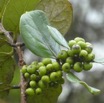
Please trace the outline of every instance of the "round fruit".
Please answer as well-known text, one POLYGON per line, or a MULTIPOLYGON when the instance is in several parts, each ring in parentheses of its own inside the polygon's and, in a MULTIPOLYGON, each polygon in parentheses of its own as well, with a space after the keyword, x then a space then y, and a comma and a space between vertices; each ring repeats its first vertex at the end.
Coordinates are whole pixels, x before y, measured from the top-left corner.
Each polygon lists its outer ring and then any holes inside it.
POLYGON ((42 66, 43 66, 45 65, 41 62, 38 63, 38 68, 42 66))
POLYGON ((85 40, 84 39, 80 37, 76 37, 74 40, 77 42, 81 41, 85 42, 85 40))
POLYGON ((83 65, 83 69, 86 70, 90 70, 92 68, 93 64, 91 63, 84 63, 83 65))
POLYGON ((71 68, 70 64, 68 63, 64 63, 62 66, 62 70, 65 72, 69 72, 71 68))
POLYGON ((47 86, 41 79, 38 83, 38 86, 42 89, 46 88, 47 86))
POLYGON ((31 80, 36 80, 37 78, 36 74, 31 74, 30 77, 31 80))
POLYGON ((70 40, 68 44, 70 46, 68 47, 72 47, 75 43, 76 45, 76 41, 74 40, 70 40))
POLYGON ((56 72, 52 72, 50 75, 50 80, 53 81, 57 81, 58 77, 57 73, 56 72))
POLYGON ((38 95, 42 93, 42 89, 40 88, 38 88, 35 90, 37 95, 38 95))
POLYGON ((27 72, 31 74, 34 73, 35 73, 35 72, 37 68, 37 66, 35 65, 29 65, 27 68, 27 72))
POLYGON ((87 55, 89 56, 86 57, 86 61, 90 62, 94 60, 95 58, 95 54, 91 53, 87 55))
POLYGON ((24 75, 24 77, 28 79, 30 76, 30 75, 27 71, 24 75))
POLYGON ((60 70, 60 66, 58 62, 52 62, 53 69, 56 70, 54 71, 60 70))
POLYGON ((88 46, 87 46, 85 50, 89 53, 91 53, 93 49, 94 48, 90 45, 88 46))
POLYGON ((77 61, 74 65, 73 69, 77 72, 81 72, 82 70, 82 63, 78 62, 77 61))
POLYGON ((66 63, 73 64, 74 62, 74 61, 72 57, 69 57, 66 59, 66 63))
POLYGON ((46 69, 48 73, 52 71, 53 69, 53 65, 51 64, 47 64, 46 69))
POLYGON ((36 88, 36 81, 32 81, 34 80, 30 81, 29 85, 30 83, 30 87, 34 88, 35 86, 36 88))
POLYGON ((43 64, 46 65, 52 63, 51 59, 49 58, 44 58, 42 61, 43 64))
POLYGON ((85 50, 81 50, 79 54, 80 57, 82 57, 86 58, 88 56, 88 52, 85 50))
POLYGON ((69 57, 73 57, 74 55, 73 51, 70 49, 67 51, 69 57))
POLYGON ((62 71, 60 70, 56 72, 59 79, 60 78, 62 77, 62 71))
POLYGON ((50 81, 50 79, 48 75, 43 75, 45 76, 42 76, 41 80, 45 83, 49 83, 50 81))
POLYGON ((35 93, 34 94, 34 89, 32 88, 27 88, 25 92, 28 96, 29 95, 33 96, 35 93))
POLYGON ((63 60, 65 60, 68 56, 67 52, 64 50, 63 50, 58 54, 57 58, 63 60))
POLYGON ((60 80, 58 80, 59 85, 60 84, 64 84, 65 81, 64 78, 60 78, 60 80))
POLYGON ((76 44, 80 45, 81 49, 85 49, 86 47, 86 43, 82 41, 80 41, 76 44))
POLYGON ((92 44, 88 42, 86 42, 86 46, 92 46, 92 44))
POLYGON ((77 54, 81 51, 81 47, 77 44, 76 44, 72 46, 72 50, 73 54, 77 54))
POLYGON ((46 72, 46 67, 45 66, 41 66, 39 69, 39 75, 41 76, 45 75, 47 71, 46 72))
POLYGON ((24 65, 21 70, 21 71, 23 74, 26 73, 27 69, 27 65, 24 65))

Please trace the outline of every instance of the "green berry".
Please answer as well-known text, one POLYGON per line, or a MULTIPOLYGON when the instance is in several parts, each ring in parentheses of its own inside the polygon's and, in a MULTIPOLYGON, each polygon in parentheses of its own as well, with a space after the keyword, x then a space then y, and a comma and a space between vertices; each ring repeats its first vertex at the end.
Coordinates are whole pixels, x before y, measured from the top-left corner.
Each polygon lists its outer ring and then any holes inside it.
POLYGON ((46 69, 48 73, 52 71, 53 69, 53 65, 51 64, 47 64, 46 69))
POLYGON ((60 54, 59 52, 57 58, 63 60, 65 60, 68 56, 67 52, 65 50, 61 50, 60 54))
POLYGON ((51 59, 49 58, 44 58, 42 61, 43 64, 46 65, 52 63, 51 59))
POLYGON ((39 69, 39 75, 41 76, 45 75, 47 71, 46 72, 46 67, 45 66, 41 66, 39 69))
POLYGON ((86 42, 86 46, 92 46, 92 44, 88 42, 86 42))
POLYGON ((71 68, 70 64, 68 63, 64 63, 62 66, 62 70, 65 72, 69 72, 71 68))
POLYGON ((35 91, 37 95, 41 94, 42 93, 42 89, 41 88, 37 88, 35 91))
POLYGON ((64 84, 65 81, 64 78, 60 78, 60 80, 58 80, 59 85, 60 84, 64 84))
POLYGON ((76 44, 72 46, 72 50, 73 54, 77 54, 81 51, 81 47, 77 44, 76 44))
POLYGON ((27 72, 31 74, 35 73, 35 72, 37 68, 37 66, 35 65, 29 65, 27 68, 27 72))
POLYGON ((58 77, 57 73, 56 72, 52 72, 50 75, 50 80, 53 81, 57 81, 58 77))
POLYGON ((74 55, 73 51, 70 49, 67 51, 69 57, 73 57, 74 55))
POLYGON ((69 57, 66 59, 66 63, 73 64, 74 62, 74 61, 72 57, 69 57))
POLYGON ((21 70, 21 71, 23 74, 26 73, 27 69, 27 67, 28 66, 24 65, 21 70))
POLYGON ((41 89, 44 89, 48 86, 41 80, 39 80, 38 85, 41 89))
POLYGON ((70 40, 68 44, 70 46, 68 47, 72 47, 75 43, 76 45, 76 41, 74 40, 70 40))
POLYGON ((27 71, 24 75, 24 77, 28 79, 30 76, 30 75, 27 71))
POLYGON ((45 65, 41 62, 38 63, 38 68, 42 66, 43 66, 45 65))
POLYGON ((91 53, 87 55, 89 56, 86 57, 86 61, 91 62, 95 59, 95 54, 91 53))
POLYGON ((56 70, 54 71, 60 70, 60 66, 58 62, 52 62, 53 69, 56 70))
POLYGON ((29 85, 30 83, 30 87, 34 88, 35 86, 36 88, 36 81, 32 81, 34 80, 30 81, 29 85))
POLYGON ((27 95, 33 96, 35 93, 34 94, 34 89, 32 88, 27 88, 25 92, 27 95))
POLYGON ((74 65, 73 69, 77 72, 81 72, 82 70, 82 63, 78 62, 77 61, 74 65))
POLYGON ((83 58, 84 57, 85 59, 88 55, 88 52, 85 50, 81 50, 79 56, 83 58))
POLYGON ((49 83, 50 81, 50 79, 48 75, 43 75, 45 76, 42 76, 41 80, 45 83, 49 83))
POLYGON ((84 39, 80 37, 76 37, 74 40, 77 42, 81 41, 85 42, 85 40, 84 39))
POLYGON ((36 80, 37 78, 36 74, 31 74, 30 77, 31 80, 36 80))
POLYGON ((93 64, 91 63, 84 63, 83 65, 83 69, 86 70, 90 70, 92 68, 93 64))
POLYGON ((82 41, 79 41, 77 44, 82 48, 80 49, 85 49, 86 47, 86 43, 82 41))
POLYGON ((62 71, 60 70, 56 72, 59 79, 60 78, 62 77, 62 71))
POLYGON ((85 50, 89 53, 91 53, 93 49, 94 48, 90 45, 88 46, 87 46, 85 50))

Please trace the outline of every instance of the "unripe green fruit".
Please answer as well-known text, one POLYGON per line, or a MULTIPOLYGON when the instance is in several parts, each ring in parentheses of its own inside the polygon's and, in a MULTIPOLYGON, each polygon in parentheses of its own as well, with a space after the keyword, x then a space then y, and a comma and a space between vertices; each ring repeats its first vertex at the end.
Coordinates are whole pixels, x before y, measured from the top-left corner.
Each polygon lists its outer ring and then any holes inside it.
POLYGON ((27 72, 31 74, 35 73, 35 72, 37 69, 36 65, 29 65, 27 68, 27 72))
POLYGON ((89 56, 86 57, 86 61, 90 62, 94 60, 95 58, 95 54, 91 53, 87 55, 89 56))
POLYGON ((92 46, 92 44, 88 42, 86 42, 86 46, 92 46))
POLYGON ((73 69, 77 72, 81 72, 82 70, 82 64, 80 62, 76 62, 74 65, 73 69))
POLYGON ((64 63, 62 66, 62 70, 65 72, 69 72, 71 68, 70 64, 68 63, 64 63))
POLYGON ((56 71, 60 70, 60 66, 58 62, 52 62, 53 69, 56 71))
POLYGON ((28 66, 24 65, 21 70, 21 71, 23 74, 26 73, 27 69, 27 67, 28 66))
POLYGON ((42 89, 40 88, 38 88, 35 90, 37 95, 38 95, 42 93, 42 89))
POLYGON ((38 86, 42 89, 46 88, 47 86, 41 79, 38 83, 38 86))
POLYGON ((73 57, 74 55, 73 51, 70 49, 67 51, 69 57, 73 57))
POLYGON ((89 53, 91 53, 93 49, 94 48, 90 45, 91 46, 87 46, 85 50, 89 53))
POLYGON ((37 78, 36 74, 31 74, 30 77, 31 80, 36 80, 37 78))
POLYGON ((77 42, 81 41, 85 42, 85 40, 84 39, 80 37, 76 37, 74 40, 77 42))
POLYGON ((65 60, 68 56, 67 52, 65 50, 61 50, 60 54, 59 52, 57 58, 63 60, 65 60))
POLYGON ((73 54, 77 54, 81 51, 81 47, 77 44, 76 44, 72 46, 72 50, 73 54))
POLYGON ((60 70, 56 72, 59 79, 62 77, 62 71, 60 70))
POLYGON ((50 80, 53 81, 57 81, 58 77, 57 73, 56 72, 52 72, 50 75, 50 80))
POLYGON ((30 76, 30 75, 27 71, 24 75, 24 77, 28 79, 30 76))
POLYGON ((80 45, 81 49, 85 49, 86 47, 86 43, 82 41, 80 41, 76 44, 80 45))
POLYGON ((74 62, 74 61, 72 57, 69 57, 66 59, 66 63, 73 64, 74 62))
POLYGON ((68 47, 72 47, 75 43, 76 45, 76 41, 74 40, 70 40, 68 44, 70 46, 68 47))
POLYGON ((85 50, 81 50, 79 54, 80 57, 82 57, 86 58, 88 56, 88 52, 85 50))
POLYGON ((38 68, 42 66, 43 66, 45 65, 41 62, 38 63, 38 68))
POLYGON ((46 65, 52 63, 51 59, 49 58, 44 58, 42 61, 43 64, 46 65))
POLYGON ((38 63, 38 61, 34 61, 30 64, 33 65, 37 65, 38 63))
POLYGON ((90 70, 92 68, 93 64, 91 63, 84 63, 83 65, 83 69, 86 70, 90 70))
POLYGON ((50 81, 50 79, 48 75, 43 75, 45 76, 42 76, 41 80, 45 83, 49 83, 50 81))
POLYGON ((35 93, 34 94, 34 89, 32 88, 27 88, 25 92, 27 95, 33 96, 35 93))
POLYGON ((65 81, 64 78, 60 78, 60 80, 58 80, 59 85, 60 84, 64 84, 65 81))
POLYGON ((45 75, 47 71, 46 72, 46 67, 45 66, 41 66, 39 69, 39 75, 41 76, 45 75))
POLYGON ((30 81, 29 85, 30 83, 30 87, 34 88, 35 86, 36 88, 36 81, 32 81, 34 80, 30 81))
POLYGON ((46 69, 48 73, 52 71, 53 69, 53 65, 51 64, 47 64, 46 69))

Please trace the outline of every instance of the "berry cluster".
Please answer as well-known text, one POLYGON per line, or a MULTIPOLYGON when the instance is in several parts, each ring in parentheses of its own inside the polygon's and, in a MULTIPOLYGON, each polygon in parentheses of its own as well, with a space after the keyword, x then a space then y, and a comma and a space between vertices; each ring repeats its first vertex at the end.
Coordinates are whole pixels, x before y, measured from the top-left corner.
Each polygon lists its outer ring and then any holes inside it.
POLYGON ((36 61, 31 63, 29 66, 24 65, 21 70, 21 71, 23 74, 25 78, 28 82, 28 85, 26 90, 26 94, 28 95, 32 95, 37 94, 37 95, 42 93, 42 90, 43 92, 46 88, 53 87, 57 87, 57 86, 62 84, 64 83, 64 79, 62 77, 62 71, 61 71, 59 63, 55 61, 56 62, 52 62, 51 59, 47 58, 46 58, 41 62, 36 62, 36 61))
POLYGON ((63 50, 59 53, 57 57, 62 63, 62 70, 65 72, 69 72, 70 70, 71 69, 72 69, 77 72, 81 72, 83 70, 90 70, 92 67, 93 66, 91 62, 93 61, 95 57, 94 53, 92 53, 93 47, 92 49, 92 44, 88 42, 84 42, 86 41, 82 38, 78 37, 77 36, 74 40, 70 40, 68 43, 68 44, 70 48, 68 51, 64 50, 63 50))

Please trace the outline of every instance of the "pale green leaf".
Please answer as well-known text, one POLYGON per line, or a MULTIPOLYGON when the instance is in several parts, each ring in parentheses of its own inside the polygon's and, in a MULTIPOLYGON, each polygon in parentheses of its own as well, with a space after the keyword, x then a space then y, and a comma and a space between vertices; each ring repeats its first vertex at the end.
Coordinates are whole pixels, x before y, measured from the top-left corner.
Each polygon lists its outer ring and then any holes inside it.
POLYGON ((47 15, 52 26, 58 29, 59 32, 60 30, 61 34, 65 35, 68 30, 69 29, 71 25, 73 12, 71 3, 67 0, 41 0, 41 2, 37 5, 36 9, 39 9, 44 11, 47 15))
POLYGON ((50 57, 55 58, 59 52, 60 51, 60 47, 59 45, 51 36, 48 28, 47 25, 49 25, 48 18, 46 17, 44 12, 40 10, 34 10, 36 11, 27 12, 21 16, 20 21, 20 33, 23 39, 23 40, 28 48, 29 49, 35 54, 42 57, 50 57))
POLYGON ((19 31, 19 24, 20 16, 27 11, 34 10, 35 6, 37 5, 40 0, 9 0, 8 4, 6 6, 4 13, 3 12, 2 23, 3 25, 6 30, 15 32, 16 33, 20 32, 19 31))
POLYGON ((78 83, 83 85, 91 94, 95 95, 100 93, 101 91, 100 90, 90 86, 89 85, 82 81, 72 73, 71 72, 67 74, 66 77, 70 82, 78 83))
POLYGON ((51 35, 56 42, 61 45, 67 48, 69 48, 68 44, 67 43, 67 42, 62 35, 56 28, 49 26, 47 26, 51 34, 51 35))
POLYGON ((28 100, 27 103, 57 103, 58 97, 61 93, 62 89, 62 87, 60 86, 56 87, 50 88, 52 87, 48 88, 41 93, 43 94, 33 96, 32 98, 32 96, 28 97, 27 96, 28 100))

